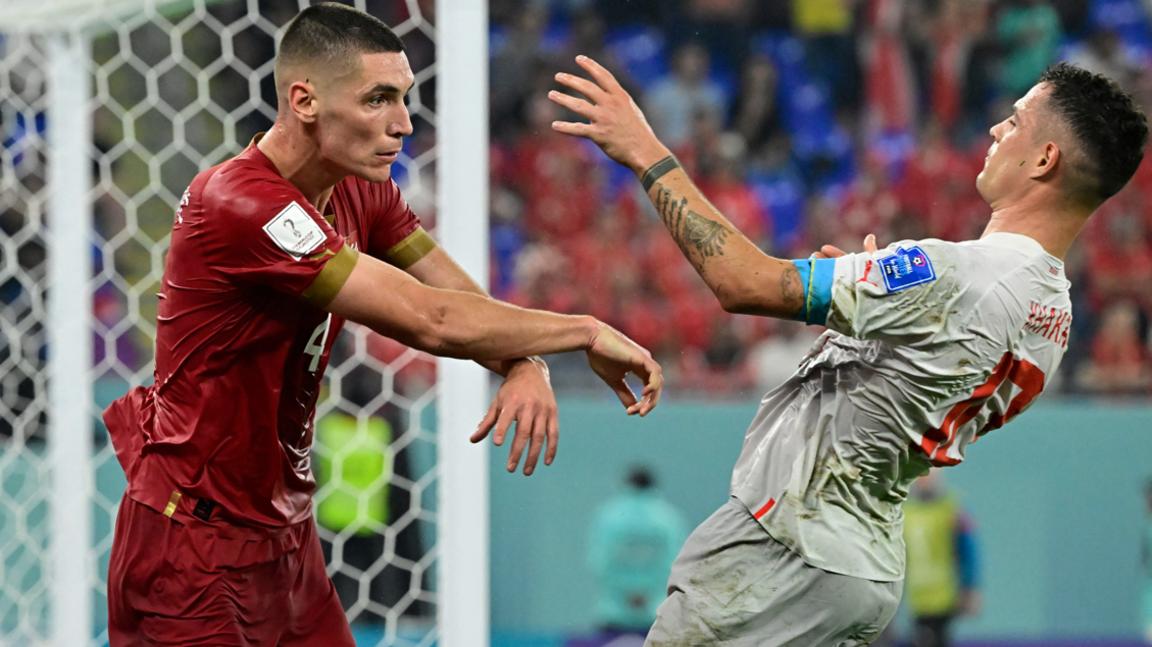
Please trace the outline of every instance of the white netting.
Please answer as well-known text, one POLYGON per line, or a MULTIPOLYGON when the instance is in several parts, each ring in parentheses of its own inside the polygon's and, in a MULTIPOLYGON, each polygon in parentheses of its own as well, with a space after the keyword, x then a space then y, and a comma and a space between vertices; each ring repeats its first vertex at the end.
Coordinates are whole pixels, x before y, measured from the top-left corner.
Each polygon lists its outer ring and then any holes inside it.
MULTIPOLYGON (((92 100, 85 109, 93 119, 92 163, 94 172, 91 294, 94 316, 93 415, 132 386, 151 380, 158 291, 175 207, 193 175, 240 152, 276 116, 272 72, 276 37, 303 4, 265 0, 194 0, 104 17, 84 29, 91 39, 92 100)), ((329 567, 362 644, 430 644, 434 641, 435 437, 433 433, 434 365, 429 358, 350 325, 335 346, 326 381, 328 393, 319 407, 314 465, 323 483, 315 498, 329 567)), ((52 611, 46 583, 48 473, 44 447, 47 401, 45 382, 45 247, 47 135, 44 122, 48 97, 45 37, 30 31, 0 33, 0 305, 0 604, 0 645, 41 644, 48 638, 52 611)), ((410 107, 416 129, 393 172, 409 201, 431 228, 435 190, 434 39, 430 1, 357 0, 356 6, 390 23, 405 41, 417 82, 410 107)), ((114 519, 125 481, 103 428, 97 423, 94 517, 93 645, 106 644, 106 577, 114 519)))

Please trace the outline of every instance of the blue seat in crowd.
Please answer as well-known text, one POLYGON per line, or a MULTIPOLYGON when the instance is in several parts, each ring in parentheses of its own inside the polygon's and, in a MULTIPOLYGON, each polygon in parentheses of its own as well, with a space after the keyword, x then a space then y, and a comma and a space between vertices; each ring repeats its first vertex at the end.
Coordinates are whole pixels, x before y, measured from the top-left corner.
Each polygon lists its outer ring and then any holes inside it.
POLYGON ((649 88, 655 81, 665 76, 668 72, 665 37, 662 31, 654 27, 643 25, 629 25, 612 29, 606 35, 606 47, 622 67, 627 71, 633 82, 645 89, 649 88))
POLYGON ((803 233, 803 228, 806 188, 802 177, 795 169, 753 173, 749 179, 758 197, 768 209, 771 215, 773 238, 773 253, 786 253, 798 243, 803 233))
POLYGON ((1115 32, 1120 38, 1130 55, 1145 62, 1152 60, 1152 26, 1149 19, 1148 9, 1142 0, 1092 0, 1089 9, 1088 24, 1094 30, 1109 30, 1115 32))
POLYGON ((490 287, 490 293, 499 296, 506 296, 516 286, 515 273, 516 261, 525 244, 523 233, 516 224, 504 222, 492 223, 490 231, 490 240, 491 260, 494 270, 493 283, 490 287))

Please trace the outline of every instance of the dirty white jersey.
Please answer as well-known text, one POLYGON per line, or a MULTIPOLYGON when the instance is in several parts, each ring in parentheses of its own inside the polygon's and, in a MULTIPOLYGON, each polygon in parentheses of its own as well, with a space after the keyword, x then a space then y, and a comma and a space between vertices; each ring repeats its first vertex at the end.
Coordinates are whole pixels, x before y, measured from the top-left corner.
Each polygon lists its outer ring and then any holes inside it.
POLYGON ((1072 316, 1064 264, 1027 236, 996 232, 976 241, 955 243, 933 240, 899 242, 872 254, 852 254, 835 259, 798 261, 808 298, 807 321, 830 328, 817 340, 791 379, 767 394, 748 430, 730 488, 773 537, 800 555, 810 565, 832 572, 878 581, 895 581, 904 577, 903 513, 901 507, 911 481, 932 466, 956 465, 963 460, 966 446, 1025 410, 1053 377, 1066 348, 1072 316))

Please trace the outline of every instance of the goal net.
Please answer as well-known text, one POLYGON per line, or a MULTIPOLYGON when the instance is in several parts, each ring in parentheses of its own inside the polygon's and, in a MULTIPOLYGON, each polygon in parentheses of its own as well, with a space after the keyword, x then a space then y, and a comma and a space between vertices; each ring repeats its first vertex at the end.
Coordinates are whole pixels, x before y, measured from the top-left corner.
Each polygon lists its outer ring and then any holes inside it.
MULTIPOLYGON (((107 645, 105 580, 117 508, 126 483, 98 414, 129 388, 152 380, 157 298, 175 207, 195 174, 236 155, 275 119, 273 64, 278 35, 295 13, 307 3, 234 0, 155 2, 58 0, 39 3, 22 0, 5 6, 0 28, 0 318, 0 645, 60 644, 55 625, 70 614, 89 619, 88 645, 107 645), (69 481, 52 451, 53 418, 50 385, 82 381, 90 403, 79 428, 91 427, 90 457, 84 477, 91 535, 82 573, 64 573, 50 555, 63 539, 52 522, 55 489, 69 481), (91 186, 65 188, 53 174, 52 106, 56 89, 51 82, 53 30, 70 20, 66 36, 84 54, 77 78, 87 79, 88 93, 66 110, 80 111, 91 136, 76 145, 91 186), (82 226, 85 251, 71 261, 82 270, 82 290, 58 297, 79 304, 89 323, 79 322, 91 357, 76 374, 50 376, 53 285, 54 232, 82 226), (64 609, 52 585, 64 576, 81 583, 88 609, 64 609), (83 197, 91 217, 53 212, 54 195, 70 188, 83 197)), ((331 574, 361 644, 430 645, 436 640, 437 455, 435 424, 436 364, 428 357, 350 324, 335 345, 318 413, 313 465, 320 485, 315 498, 318 524, 331 574)), ((435 226, 436 117, 435 112, 436 39, 431 0, 356 0, 355 6, 387 22, 403 38, 417 82, 409 103, 415 131, 394 169, 394 176, 428 230, 435 226)))

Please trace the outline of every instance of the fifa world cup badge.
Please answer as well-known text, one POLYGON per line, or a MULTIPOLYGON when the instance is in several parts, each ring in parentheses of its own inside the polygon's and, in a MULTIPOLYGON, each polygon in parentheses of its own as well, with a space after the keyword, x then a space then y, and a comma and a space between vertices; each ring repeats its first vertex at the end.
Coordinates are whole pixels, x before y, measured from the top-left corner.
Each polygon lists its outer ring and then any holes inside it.
POLYGON ((928 255, 918 246, 907 249, 900 247, 891 255, 878 261, 883 273, 884 282, 888 293, 892 293, 936 280, 934 269, 928 255))

